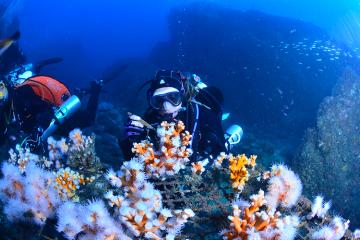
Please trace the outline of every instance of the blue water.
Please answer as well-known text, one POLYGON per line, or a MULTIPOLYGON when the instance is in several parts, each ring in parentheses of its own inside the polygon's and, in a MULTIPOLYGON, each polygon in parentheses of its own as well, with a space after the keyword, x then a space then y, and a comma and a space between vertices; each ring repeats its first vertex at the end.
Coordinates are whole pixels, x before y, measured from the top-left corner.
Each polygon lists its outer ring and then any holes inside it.
MULTIPOLYGON (((157 0, 153 1, 122 1, 110 0, 105 2, 93 0, 89 1, 81 0, 76 2, 69 0, 60 1, 18 0, 18 9, 13 13, 19 17, 22 34, 21 45, 26 55, 31 60, 35 60, 50 56, 61 55, 66 59, 61 69, 53 69, 64 79, 71 81, 81 81, 87 78, 96 76, 101 70, 115 59, 133 57, 146 56, 158 41, 164 41, 168 38, 169 32, 167 21, 168 14, 171 9, 182 4, 186 4, 197 1, 190 0, 170 1, 157 0)), ((312 1, 272 0, 254 1, 250 0, 240 1, 234 0, 218 1, 206 1, 213 2, 231 8, 245 10, 251 9, 263 11, 267 13, 299 19, 315 24, 328 30, 333 36, 341 38, 347 42, 352 37, 341 33, 346 28, 359 29, 355 21, 351 22, 346 20, 360 12, 359 1, 338 1, 334 0, 328 1, 324 0, 312 1)), ((10 0, 2 1, 11 2, 10 0)))
MULTIPOLYGON (((322 123, 317 117, 326 111, 318 111, 324 99, 332 94, 346 68, 351 67, 359 75, 360 57, 360 0, 341 1, 337 0, 221 0, 206 1, 186 0, 123 0, 0 0, 0 5, 11 6, 1 18, 3 25, 0 32, 2 38, 20 29, 21 37, 18 45, 29 63, 52 57, 62 57, 64 62, 46 68, 43 73, 51 75, 65 83, 71 88, 88 86, 89 82, 102 76, 115 64, 127 64, 128 68, 122 75, 104 87, 101 102, 120 108, 123 114, 129 111, 140 114, 147 106, 144 91, 137 93, 138 88, 143 82, 152 78, 156 70, 163 68, 172 68, 197 73, 206 83, 219 87, 225 95, 224 111, 231 113, 229 119, 224 122, 224 128, 236 122, 244 128, 245 136, 237 150, 249 154, 258 154, 264 166, 268 167, 274 162, 281 162, 295 166, 310 128, 320 128, 322 123)), ((347 179, 351 168, 359 169, 358 159, 351 157, 351 153, 357 154, 359 149, 354 142, 355 147, 347 152, 335 152, 340 156, 350 156, 342 168, 334 174, 347 179)), ((336 201, 334 207, 340 214, 348 214, 352 221, 358 224, 360 212, 341 207, 342 201, 336 201)), ((350 116, 351 129, 346 133, 350 135, 356 134, 360 120, 345 109, 331 110, 344 112, 343 116, 350 116)), ((122 127, 121 117, 112 112, 116 120, 111 119, 112 115, 101 123, 101 130, 108 121, 117 126, 111 126, 106 134, 110 134, 122 127)), ((345 189, 348 195, 349 206, 358 206, 359 189, 345 189)), ((335 145, 337 137, 343 134, 340 130, 337 135, 328 137, 335 140, 330 142, 335 145)), ((326 135, 327 131, 314 135, 317 140, 326 135)), ((325 194, 327 199, 334 197, 329 189, 325 194)), ((307 149, 315 157, 320 157, 311 150, 307 149)))

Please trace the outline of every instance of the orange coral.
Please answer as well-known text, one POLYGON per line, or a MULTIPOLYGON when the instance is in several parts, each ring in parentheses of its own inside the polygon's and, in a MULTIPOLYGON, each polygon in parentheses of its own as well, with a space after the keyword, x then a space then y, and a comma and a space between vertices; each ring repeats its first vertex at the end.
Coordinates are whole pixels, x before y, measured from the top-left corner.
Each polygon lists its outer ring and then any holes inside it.
POLYGON ((258 194, 251 196, 251 202, 250 206, 243 209, 243 211, 240 210, 239 206, 235 205, 233 207, 233 216, 228 217, 231 222, 230 225, 230 230, 225 230, 222 234, 225 238, 229 240, 236 239, 241 239, 245 240, 249 238, 249 234, 251 229, 255 231, 263 231, 269 227, 276 228, 276 223, 279 218, 280 214, 278 212, 273 215, 270 215, 263 211, 260 212, 261 207, 266 203, 264 193, 261 189, 258 194))
POLYGON ((64 168, 66 169, 60 169, 56 174, 55 183, 56 181, 55 187, 58 191, 59 195, 63 198, 70 198, 74 196, 77 189, 79 189, 80 185, 84 185, 93 181, 94 180, 93 176, 92 178, 86 178, 82 175, 81 175, 77 172, 73 171, 69 168, 64 168))
POLYGON ((146 140, 139 143, 135 143, 132 150, 135 154, 136 158, 145 164, 145 170, 153 176, 158 177, 163 177, 167 174, 171 175, 177 172, 184 167, 184 164, 189 161, 189 158, 192 153, 191 149, 187 148, 190 144, 191 138, 191 134, 185 130, 184 124, 180 121, 173 123, 162 122, 157 131, 157 135, 160 141, 158 150, 153 148, 153 144, 146 140))
POLYGON ((196 174, 202 174, 205 170, 205 166, 209 163, 208 159, 204 159, 206 160, 195 162, 197 163, 192 163, 192 172, 196 174))

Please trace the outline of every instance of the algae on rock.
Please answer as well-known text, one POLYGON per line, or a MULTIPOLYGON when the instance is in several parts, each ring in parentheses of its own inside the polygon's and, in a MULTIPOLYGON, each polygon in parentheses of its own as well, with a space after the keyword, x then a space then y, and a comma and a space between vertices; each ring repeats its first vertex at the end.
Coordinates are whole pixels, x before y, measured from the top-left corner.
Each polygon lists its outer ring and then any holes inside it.
POLYGON ((328 198, 333 200, 334 209, 342 215, 349 217, 353 225, 358 225, 360 222, 358 217, 360 213, 358 206, 360 197, 359 183, 360 179, 360 136, 359 132, 360 122, 360 78, 352 70, 348 68, 338 82, 333 91, 332 96, 325 98, 319 108, 316 128, 308 130, 301 150, 294 160, 293 164, 301 176, 306 194, 311 196, 317 193, 322 193, 328 198))

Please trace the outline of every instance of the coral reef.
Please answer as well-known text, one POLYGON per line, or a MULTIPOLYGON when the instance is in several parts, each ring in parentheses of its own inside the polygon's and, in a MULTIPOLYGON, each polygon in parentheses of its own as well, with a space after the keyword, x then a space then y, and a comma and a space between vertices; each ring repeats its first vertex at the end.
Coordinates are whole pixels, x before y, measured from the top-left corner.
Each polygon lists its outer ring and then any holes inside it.
POLYGON ((354 235, 353 236, 355 240, 360 239, 360 230, 358 229, 357 228, 354 232, 354 235))
POLYGON ((204 159, 206 160, 199 161, 195 163, 190 164, 192 165, 192 169, 193 173, 197 174, 201 174, 205 171, 205 167, 209 162, 209 160, 208 159, 204 159))
MULTIPOLYGON (((2 168, 3 176, 0 181, 0 198, 4 205, 4 213, 10 221, 28 220, 39 225, 44 225, 48 219, 54 217, 58 207, 65 201, 71 199, 75 201, 78 200, 77 192, 81 185, 89 184, 95 180, 95 176, 90 176, 86 177, 82 174, 67 167, 61 168, 70 159, 86 153, 89 149, 95 147, 89 143, 91 139, 82 135, 81 131, 75 130, 70 135, 70 140, 61 139, 60 141, 56 141, 52 138, 48 139, 49 158, 33 154, 27 149, 23 149, 17 145, 15 150, 9 150, 9 161, 3 163, 2 168), (69 156, 72 154, 76 156, 69 156)), ((84 157, 89 157, 85 154, 84 157)), ((80 163, 85 164, 85 162, 80 163)))
POLYGON ((115 208, 115 215, 117 219, 127 227, 133 236, 138 237, 142 236, 151 239, 161 239, 166 231, 166 239, 174 239, 179 233, 187 219, 194 216, 194 214, 191 209, 179 210, 171 211, 163 207, 162 200, 162 196, 158 190, 155 190, 153 184, 147 181, 144 172, 144 164, 135 159, 124 163, 120 171, 116 173, 112 170, 108 171, 107 178, 115 190, 105 194, 105 197, 108 201, 110 207, 115 208), (114 194, 114 191, 122 192, 122 194, 114 194))
POLYGON ((264 179, 270 178, 269 179, 268 191, 265 197, 270 211, 275 211, 277 207, 281 205, 282 207, 291 208, 296 204, 302 193, 302 184, 300 180, 296 174, 284 165, 275 165, 271 167, 271 172, 264 172, 264 179))
POLYGON ((268 190, 266 194, 261 190, 256 194, 250 196, 251 202, 241 201, 235 202, 233 205, 233 216, 229 216, 229 220, 231 221, 230 230, 223 230, 221 234, 224 236, 224 239, 273 239, 294 239, 296 234, 299 223, 299 217, 295 215, 289 216, 284 216, 277 210, 279 206, 286 208, 291 208, 297 203, 300 198, 302 189, 302 184, 296 175, 284 165, 274 165, 271 170, 272 171, 263 173, 264 179, 268 180, 268 190), (266 210, 260 210, 265 208, 266 206, 266 210))
POLYGON ((249 159, 243 154, 235 157, 231 155, 229 157, 229 162, 230 178, 232 182, 232 186, 233 188, 239 190, 237 191, 242 191, 245 185, 248 180, 248 171, 246 167, 249 166, 253 168, 254 168, 256 164, 255 162, 257 157, 253 155, 251 155, 249 159))
POLYGON ((251 203, 247 203, 233 204, 233 216, 229 216, 229 220, 231 221, 230 230, 223 230, 221 233, 224 239, 232 240, 233 239, 288 239, 286 240, 294 239, 296 234, 296 229, 299 224, 299 220, 298 216, 293 216, 279 217, 282 215, 277 211, 273 215, 259 209, 268 203, 265 199, 264 193, 261 189, 259 193, 250 197, 251 203))
POLYGON ((247 158, 245 154, 243 154, 235 156, 231 154, 227 155, 225 153, 221 153, 215 160, 213 164, 214 167, 218 169, 227 170, 223 168, 224 159, 228 159, 228 169, 232 186, 236 191, 241 192, 249 179, 249 172, 247 168, 251 168, 252 170, 256 166, 256 162, 257 156, 253 155, 250 156, 250 158, 247 158))
POLYGON ((189 132, 185 131, 185 125, 180 121, 176 123, 172 123, 162 122, 160 127, 157 130, 157 136, 159 140, 159 146, 155 150, 153 144, 146 140, 139 143, 134 144, 133 151, 138 161, 144 163, 146 173, 154 177, 163 179, 167 176, 171 176, 179 172, 180 170, 185 168, 185 164, 189 161, 189 157, 192 153, 190 148, 189 148, 191 136, 189 132))
POLYGON ((85 177, 77 172, 74 171, 67 167, 65 168, 61 168, 55 173, 55 184, 54 188, 59 191, 58 192, 59 194, 62 199, 67 199, 71 198, 75 196, 76 192, 80 187, 82 185, 86 185, 84 184, 90 183, 95 180, 95 176, 85 178, 85 177))
POLYGON ((339 217, 335 217, 328 226, 325 226, 314 233, 313 232, 312 239, 315 240, 338 240, 342 239, 345 234, 346 231, 349 227, 349 221, 344 221, 340 218, 339 217))
POLYGON ((263 171, 259 165, 255 170, 257 156, 252 155, 248 158, 244 155, 227 155, 223 153, 214 160, 211 168, 207 168, 208 159, 186 165, 189 153, 187 147, 191 136, 185 132, 182 123, 163 123, 157 130, 158 135, 163 137, 155 150, 150 142, 134 145, 136 157, 124 163, 118 171, 110 169, 106 172, 97 171, 97 176, 84 177, 83 172, 87 173, 88 161, 81 161, 82 167, 73 168, 67 165, 69 154, 74 154, 78 157, 80 151, 93 153, 94 145, 91 139, 85 136, 78 130, 71 132, 70 139, 53 140, 49 139, 49 159, 31 154, 28 150, 18 148, 10 152, 9 162, 3 163, 2 170, 4 176, 0 181, 0 197, 4 205, 4 212, 10 221, 28 220, 41 226, 40 235, 49 239, 42 229, 50 224, 55 224, 58 232, 67 239, 173 239, 180 237, 191 239, 219 239, 218 231, 222 228, 221 235, 224 239, 282 239, 291 240, 297 237, 319 239, 349 239, 357 236, 358 232, 351 234, 348 230, 349 222, 338 217, 332 218, 327 212, 331 203, 324 203, 323 198, 316 197, 314 203, 301 197, 302 185, 296 174, 284 165, 278 164, 272 166, 270 171, 263 171), (172 171, 170 175, 165 171, 149 171, 149 164, 159 167, 162 161, 167 164, 170 158, 181 162, 182 167, 175 171, 173 161, 168 165, 172 171), (79 187, 92 189, 88 195, 78 195, 79 187), (93 190, 99 191, 101 195, 94 197, 93 190), (267 186, 266 193, 260 189, 267 186), (55 215, 58 222, 53 223, 55 215), (241 186, 241 199, 239 186, 241 186), (166 181, 161 180, 166 177, 166 181))
MULTIPOLYGON (((189 218, 194 216, 194 212, 190 209, 178 210, 171 211, 163 207, 162 196, 159 191, 155 189, 152 183, 148 181, 149 177, 158 177, 165 174, 175 174, 181 169, 183 164, 188 161, 189 152, 186 147, 189 143, 190 135, 184 131, 184 125, 180 122, 176 124, 169 124, 165 122, 157 129, 158 137, 161 137, 159 151, 153 150, 151 142, 144 142, 134 145, 134 150, 136 157, 129 161, 124 163, 118 173, 111 169, 106 174, 106 178, 113 188, 103 195, 112 211, 112 215, 99 201, 87 204, 79 204, 67 203, 66 208, 73 211, 75 213, 67 217, 63 211, 59 211, 58 218, 65 218, 66 220, 60 220, 56 230, 63 232, 68 239, 72 239, 82 233, 84 238, 90 238, 96 236, 101 236, 114 239, 121 239, 121 235, 126 236, 118 227, 124 226, 127 231, 126 234, 136 238, 143 237, 149 239, 174 239, 179 233, 189 218), (88 212, 88 209, 95 209, 89 212, 91 222, 87 223, 80 219, 80 211, 88 212)), ((73 139, 80 139, 73 136, 73 139)))
POLYGON ((358 159, 360 155, 360 141, 358 130, 360 123, 360 79, 351 69, 347 69, 337 84, 332 95, 324 99, 320 107, 318 114, 316 128, 309 129, 305 137, 304 142, 297 156, 293 161, 293 165, 301 177, 304 184, 305 194, 310 197, 317 195, 320 191, 327 198, 332 200, 333 208, 342 215, 348 217, 354 225, 360 225, 359 217, 360 213, 358 206, 359 206, 360 193, 358 185, 360 178, 360 164, 358 159))
POLYGON ((2 169, 3 177, 0 181, 0 199, 5 203, 4 212, 10 221, 24 220, 28 219, 42 226, 48 218, 54 216, 56 208, 60 205, 61 201, 59 194, 52 186, 53 182, 53 174, 40 168, 33 162, 29 161, 26 166, 24 173, 16 166, 10 163, 4 162, 2 165, 2 169))
POLYGON ((311 218, 317 217, 322 219, 325 218, 326 215, 331 206, 331 201, 324 203, 324 198, 321 196, 316 196, 313 203, 312 202, 311 213, 306 217, 309 219, 313 219, 311 218))
POLYGON ((53 137, 48 138, 49 160, 54 162, 56 168, 60 168, 64 165, 69 166, 73 168, 77 168, 81 170, 94 171, 101 165, 95 151, 95 136, 84 136, 80 129, 73 129, 69 134, 68 140, 63 138, 57 142, 53 137))
POLYGON ((113 240, 118 239, 131 240, 124 232, 120 224, 116 223, 109 213, 104 204, 101 200, 94 200, 96 201, 91 201, 84 205, 76 204, 72 202, 66 202, 57 210, 58 220, 59 218, 56 228, 59 232, 64 232, 66 239, 96 239, 113 240), (79 237, 79 232, 81 234, 79 237))
POLYGON ((10 149, 9 152, 9 157, 8 161, 13 164, 17 166, 21 172, 22 173, 24 173, 26 169, 26 167, 30 160, 31 161, 37 162, 39 161, 39 157, 36 155, 31 153, 29 149, 23 149, 18 145, 17 144, 15 151, 14 149, 10 149))

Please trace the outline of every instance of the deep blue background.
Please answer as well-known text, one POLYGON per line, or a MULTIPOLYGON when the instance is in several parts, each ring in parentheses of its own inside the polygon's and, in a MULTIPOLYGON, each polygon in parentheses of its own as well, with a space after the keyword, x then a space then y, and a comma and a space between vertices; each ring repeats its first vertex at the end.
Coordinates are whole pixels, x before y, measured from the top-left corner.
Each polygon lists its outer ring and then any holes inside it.
MULTIPOLYGON (((170 9, 179 5, 196 1, 194 0, 148 0, 122 1, 116 0, 55 0, 51 1, 37 0, 1 0, 15 6, 8 16, 18 15, 22 34, 21 46, 30 61, 55 56, 63 56, 66 60, 62 65, 52 69, 60 79, 66 82, 86 82, 91 78, 98 76, 104 68, 118 58, 141 57, 146 56, 157 42, 166 40, 168 36, 167 17, 170 9)), ((334 36, 350 43, 357 39, 359 27, 356 22, 360 7, 358 1, 316 0, 317 1, 283 0, 218 0, 209 2, 215 2, 232 8, 243 9, 255 9, 277 15, 286 16, 310 22, 326 29, 334 36)))

